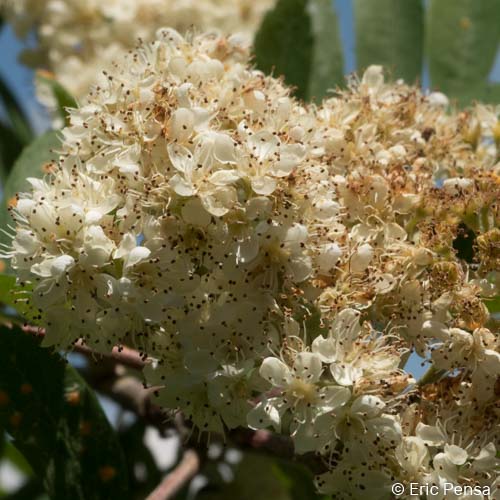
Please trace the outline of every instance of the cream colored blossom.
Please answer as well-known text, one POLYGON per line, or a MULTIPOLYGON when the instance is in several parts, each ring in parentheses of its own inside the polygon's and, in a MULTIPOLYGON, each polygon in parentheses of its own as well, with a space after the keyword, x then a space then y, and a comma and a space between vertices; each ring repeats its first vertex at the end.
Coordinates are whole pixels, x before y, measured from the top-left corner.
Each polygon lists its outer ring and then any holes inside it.
MULTIPOLYGON (((139 40, 153 41, 156 30, 163 27, 171 27, 181 32, 217 30, 225 34, 238 33, 247 41, 251 41, 256 30, 265 13, 273 6, 274 0, 109 0, 102 2, 95 0, 0 0, 0 8, 19 36, 25 38, 32 28, 36 31, 38 43, 37 47, 26 51, 23 57, 30 64, 51 71, 56 79, 78 100, 83 99, 102 71, 109 68, 109 62, 118 59, 131 48, 135 47, 139 40)), ((43 83, 38 83, 38 94, 44 104, 54 106, 54 98, 43 83)))
POLYGON ((165 408, 182 411, 197 429, 219 434, 240 426, 271 429, 292 437, 296 453, 316 452, 325 470, 315 480, 320 491, 342 498, 362 498, 367 487, 377 498, 388 498, 391 480, 494 486, 498 435, 498 324, 486 308, 498 287, 498 171, 496 151, 484 151, 469 129, 486 110, 448 113, 440 96, 427 96, 401 82, 387 84, 379 67, 370 67, 360 81, 353 76, 347 89, 317 107, 297 102, 283 82, 251 68, 248 53, 238 38, 209 35, 184 37, 172 29, 161 29, 152 43, 145 43, 113 66, 79 109, 70 112, 70 126, 64 129, 58 163, 45 180, 31 180, 32 190, 19 194, 12 209, 16 233, 6 253, 22 284, 31 285, 32 317, 47 328, 45 343, 67 350, 79 339, 101 352, 126 343, 150 358, 144 373, 146 382, 158 388, 156 401, 165 408), (416 351, 431 368, 419 383, 408 373, 407 360, 416 351))

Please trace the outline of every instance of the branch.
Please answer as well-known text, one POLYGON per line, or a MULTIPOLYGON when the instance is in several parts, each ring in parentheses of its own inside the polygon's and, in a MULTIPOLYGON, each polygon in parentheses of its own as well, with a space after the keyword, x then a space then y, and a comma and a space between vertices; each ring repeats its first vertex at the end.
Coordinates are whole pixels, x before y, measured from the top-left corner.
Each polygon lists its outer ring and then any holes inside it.
MULTIPOLYGON (((99 353, 85 345, 84 341, 81 339, 75 343, 73 350, 86 356, 97 362, 98 360, 103 359, 111 360, 128 367, 137 370, 142 370, 146 364, 146 357, 135 350, 124 346, 115 346, 110 353, 99 353)), ((21 329, 25 332, 40 337, 45 337, 45 329, 43 328, 30 325, 24 325, 21 329)))
POLYGON ((238 428, 229 432, 227 437, 229 441, 240 448, 248 450, 259 451, 274 457, 303 464, 310 469, 313 474, 319 474, 325 472, 325 464, 320 455, 313 453, 306 453, 301 455, 297 455, 294 450, 294 445, 292 439, 288 436, 274 433, 267 430, 253 430, 246 428, 238 428))
POLYGON ((293 459, 295 455, 292 441, 289 437, 273 433, 266 430, 253 430, 245 428, 239 428, 230 432, 228 436, 229 440, 234 444, 242 448, 258 450, 286 459, 293 459))
MULTIPOLYGON (((196 448, 201 443, 200 434, 186 423, 179 412, 167 411, 151 402, 151 395, 155 392, 155 388, 145 388, 139 379, 126 373, 123 366, 138 370, 142 370, 146 363, 144 357, 135 350, 125 347, 115 348, 109 353, 103 354, 97 353, 87 346, 81 340, 74 344, 74 350, 83 354, 96 361, 100 359, 111 361, 115 363, 104 367, 96 372, 86 374, 87 381, 99 391, 108 396, 159 430, 163 434, 169 429, 176 428, 187 447, 196 448)), ((254 431, 246 428, 239 428, 228 432, 225 436, 221 436, 221 440, 230 442, 242 448, 257 450, 281 458, 291 460, 296 459, 310 467, 314 472, 324 470, 324 465, 320 458, 312 453, 295 457, 293 443, 290 437, 276 434, 265 430, 254 431)), ((162 485, 171 485, 177 476, 169 480, 170 476, 178 474, 176 468, 148 498, 153 500, 158 498, 170 498, 170 496, 162 497, 152 496, 157 490, 163 492, 162 485)), ((41 328, 30 326, 24 326, 23 330, 28 333, 44 337, 45 331, 41 328)), ((196 460, 199 468, 199 455, 196 460)), ((182 460, 179 469, 184 464, 182 460)))
MULTIPOLYGON (((174 429, 176 430, 185 447, 197 449, 205 442, 204 435, 198 429, 193 429, 189 422, 184 420, 182 413, 172 410, 166 410, 150 401, 157 388, 145 388, 139 379, 125 373, 119 374, 120 370, 115 370, 113 373, 100 377, 88 380, 96 389, 120 404, 154 427, 163 435, 168 431, 174 429)), ((315 473, 324 472, 324 463, 320 457, 312 453, 296 456, 294 452, 294 446, 290 437, 263 430, 256 431, 243 427, 228 431, 222 436, 214 436, 222 442, 230 443, 243 449, 259 451, 273 456, 288 460, 296 460, 306 465, 315 473)))
POLYGON ((97 390, 114 400, 126 409, 132 412, 142 419, 148 424, 153 426, 163 435, 170 429, 176 427, 174 417, 172 413, 151 402, 151 394, 155 392, 155 388, 145 388, 140 380, 133 376, 129 375, 119 376, 119 377, 104 379, 93 384, 97 390))
POLYGON ((75 345, 74 350, 91 358, 96 361, 104 358, 116 361, 118 363, 139 371, 143 369, 146 364, 145 357, 140 355, 138 351, 124 346, 118 347, 114 347, 110 353, 97 353, 92 349, 84 344, 82 340, 79 340, 75 345))
MULTIPOLYGON (((196 449, 205 442, 204 435, 197 430, 192 428, 189 422, 185 421, 181 413, 171 410, 165 410, 152 402, 151 398, 156 388, 145 388, 138 379, 130 375, 125 375, 120 377, 97 380, 92 385, 100 391, 120 404, 157 429, 162 435, 175 428, 185 447, 196 449)), ((263 430, 256 431, 246 428, 239 428, 226 432, 225 436, 218 436, 221 442, 226 442, 243 449, 258 451, 286 460, 296 460, 306 465, 315 473, 324 472, 324 463, 320 456, 310 453, 298 456, 294 452, 294 446, 290 437, 263 430)), ((218 437, 212 435, 211 440, 218 437)))
POLYGON ((200 459, 197 453, 194 450, 190 449, 185 452, 181 461, 177 467, 169 474, 164 479, 147 498, 146 500, 167 500, 173 498, 176 493, 198 473, 200 466, 200 459))

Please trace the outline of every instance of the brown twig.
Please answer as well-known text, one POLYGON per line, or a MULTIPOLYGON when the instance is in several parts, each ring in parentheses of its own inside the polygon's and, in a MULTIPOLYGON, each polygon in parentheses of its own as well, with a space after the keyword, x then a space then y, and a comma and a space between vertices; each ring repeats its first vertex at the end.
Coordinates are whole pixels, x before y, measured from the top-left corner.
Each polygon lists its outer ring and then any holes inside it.
POLYGON ((266 430, 254 430, 243 428, 239 428, 230 432, 228 437, 233 444, 242 448, 251 449, 272 454, 281 458, 290 459, 294 459, 294 449, 293 444, 289 437, 276 434, 266 430))
MULTIPOLYGON (((167 412, 150 400, 156 388, 145 388, 138 378, 128 374, 123 367, 142 370, 146 363, 143 357, 136 351, 127 347, 115 348, 108 354, 97 353, 80 341, 75 343, 74 350, 83 354, 96 361, 102 359, 111 363, 94 373, 89 374, 89 383, 98 390, 111 398, 163 433, 169 429, 176 428, 188 450, 180 464, 149 496, 147 500, 167 499, 195 474, 199 468, 200 458, 192 449, 198 447, 203 440, 198 432, 191 429, 183 422, 181 413, 167 412), (193 452, 196 456, 196 470, 190 476, 187 472, 194 470, 193 452), (152 496, 164 494, 166 490, 168 496, 152 496)), ((239 428, 227 433, 225 439, 221 435, 221 441, 226 441, 244 449, 250 449, 270 454, 283 459, 292 460, 296 459, 292 441, 289 437, 275 434, 265 430, 254 431, 246 428, 239 428)), ((307 454, 300 457, 300 461, 310 467, 315 472, 324 468, 320 459, 312 454, 307 454)), ((23 329, 28 333, 40 336, 46 335, 43 329, 26 325, 23 329)))
MULTIPOLYGON (((81 340, 80 340, 74 344, 74 351, 83 354, 96 361, 103 359, 108 359, 133 369, 142 370, 146 363, 146 359, 136 350, 123 346, 118 347, 116 346, 108 353, 98 353, 88 346, 81 340)), ((43 337, 45 336, 45 329, 43 328, 30 325, 21 326, 23 331, 32 335, 43 337)))
POLYGON ((288 436, 273 433, 267 430, 253 430, 246 428, 238 428, 229 432, 227 438, 234 445, 244 450, 248 450, 257 451, 278 458, 291 461, 295 461, 304 465, 310 469, 315 475, 326 471, 324 462, 320 456, 314 453, 306 453, 301 455, 297 455, 294 450, 294 445, 292 439, 288 436))
POLYGON ((151 402, 151 396, 154 392, 156 388, 145 388, 141 381, 132 375, 123 375, 121 376, 111 377, 105 378, 100 381, 93 384, 98 390, 118 403, 124 408, 132 412, 148 424, 155 427, 163 436, 170 429, 175 428, 174 415, 170 412, 151 402))
POLYGON ((173 498, 176 493, 198 473, 200 466, 200 459, 196 451, 189 449, 185 451, 185 452, 181 461, 177 467, 169 474, 163 480, 147 498, 146 500, 167 500, 173 498))
POLYGON ((144 356, 141 356, 140 353, 133 349, 124 346, 120 347, 114 347, 110 353, 96 353, 94 350, 87 346, 80 340, 75 345, 75 351, 85 355, 97 361, 102 358, 111 359, 118 363, 137 370, 142 370, 146 363, 144 356))

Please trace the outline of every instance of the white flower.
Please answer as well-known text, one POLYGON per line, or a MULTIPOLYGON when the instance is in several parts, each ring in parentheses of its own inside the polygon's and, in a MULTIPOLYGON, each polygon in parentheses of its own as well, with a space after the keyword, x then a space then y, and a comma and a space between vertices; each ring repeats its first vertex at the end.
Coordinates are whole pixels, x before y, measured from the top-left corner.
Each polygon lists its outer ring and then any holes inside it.
POLYGON ((339 246, 335 243, 329 243, 321 246, 319 250, 320 253, 316 259, 317 264, 321 272, 326 273, 326 274, 332 271, 335 267, 342 254, 342 251, 339 246))
MULTIPOLYGON (((449 114, 404 82, 386 83, 380 67, 370 67, 360 81, 353 76, 346 89, 317 107, 299 103, 281 81, 253 69, 240 39, 212 34, 185 37, 168 27, 112 66, 78 110, 70 111, 70 125, 61 134, 60 156, 44 180, 30 179, 31 189, 10 201, 15 226, 12 245, 2 252, 18 275, 19 284, 34 291, 19 293, 19 300, 28 300, 29 315, 46 328, 45 344, 67 350, 79 339, 100 353, 126 343, 151 358, 143 373, 147 383, 158 388, 158 403, 164 408, 181 411, 199 430, 219 433, 242 426, 273 429, 292 438, 296 453, 317 452, 327 471, 317 479, 318 488, 341 498, 388 497, 390 481, 490 485, 495 484, 495 387, 500 369, 498 338, 482 299, 497 287, 495 205, 499 195, 494 151, 486 151, 479 121, 494 125, 494 109, 449 114), (405 368, 412 350, 434 364, 433 371, 416 385, 405 368), (457 244, 474 230, 473 262, 467 262, 457 244)), ((98 55, 119 54, 134 26, 144 2, 116 1, 88 11, 110 17, 101 34, 91 33, 106 45, 111 25, 116 46, 98 55)), ((82 26, 61 32, 56 50, 74 78, 80 62, 65 57, 68 46, 80 41, 82 26)), ((44 22, 45 35, 75 18, 68 4, 50 0, 54 23, 44 22)), ((44 13, 44 4, 38 2, 34 17, 44 13)), ((186 10, 182 22, 195 23, 186 10)), ((227 10, 217 3, 218 15, 227 10)))
POLYGON ((427 97, 427 98, 429 102, 432 106, 441 107, 445 108, 449 106, 449 101, 448 97, 444 94, 440 92, 431 92, 427 97))
POLYGON ((326 452, 333 449, 337 440, 347 445, 351 453, 362 459, 367 459, 370 455, 372 443, 384 443, 394 447, 398 444, 402 436, 402 431, 398 419, 394 416, 383 412, 386 405, 379 397, 368 395, 364 395, 356 398, 331 412, 320 415, 316 420, 314 426, 314 432, 317 436, 317 449, 326 452))
POLYGON ((399 355, 384 347, 380 341, 373 341, 363 338, 362 329, 359 323, 360 312, 352 309, 347 309, 340 312, 331 325, 328 337, 319 336, 315 338, 312 344, 312 351, 317 354, 324 363, 330 364, 330 370, 336 382, 345 386, 351 386, 364 376, 382 377, 397 369, 399 361, 399 355))
POLYGON ((369 265, 373 258, 374 254, 374 250, 370 244, 365 243, 355 250, 350 260, 350 268, 352 272, 356 273, 360 273, 365 271, 369 265))
POLYGON ((304 352, 297 354, 292 369, 277 358, 269 357, 264 360, 260 368, 260 375, 281 392, 279 396, 267 398, 250 411, 248 418, 249 425, 254 428, 264 428, 270 425, 279 430, 282 416, 288 410, 293 410, 294 422, 293 427, 299 439, 297 446, 300 451, 301 447, 300 439, 305 431, 301 428, 311 426, 317 416, 333 410, 345 404, 350 399, 350 391, 343 387, 331 385, 322 387, 318 385, 322 371, 322 364, 319 356, 313 353, 304 352))
POLYGON ((340 463, 329 472, 316 476, 315 483, 320 493, 332 495, 336 498, 345 499, 357 499, 366 498, 368 491, 371 499, 378 500, 383 500, 391 498, 391 481, 389 473, 377 467, 370 468, 366 465, 364 466, 359 463, 352 463, 348 460, 340 463))
POLYGON ((405 473, 406 478, 411 482, 412 481, 418 482, 428 471, 430 460, 430 454, 423 440, 414 436, 407 437, 404 437, 395 450, 395 456, 405 473))
MULTIPOLYGON (((7 20, 13 24, 19 36, 25 38, 33 28, 37 35, 38 46, 24 54, 25 61, 47 68, 55 74, 56 79, 79 100, 84 97, 102 70, 103 61, 113 61, 135 46, 137 39, 151 41, 160 27, 171 27, 183 32, 196 28, 198 32, 216 30, 226 33, 241 33, 246 44, 250 41, 266 11, 274 5, 274 0, 260 0, 250 3, 239 0, 228 0, 222 3, 212 0, 116 0, 101 3, 85 0, 70 0, 64 3, 57 0, 4 0, 2 6, 7 20)), ((55 99, 42 79, 38 80, 37 93, 46 105, 56 107, 55 99)))
POLYGON ((94 266, 101 267, 110 262, 111 256, 116 247, 115 242, 106 236, 102 227, 100 226, 94 225, 87 228, 84 237, 83 249, 86 255, 85 264, 91 267, 94 266))
POLYGON ((302 282, 310 276, 312 269, 311 258, 305 253, 303 248, 308 237, 308 231, 304 225, 296 223, 290 226, 280 225, 275 223, 269 224, 269 220, 261 222, 253 231, 254 234, 247 236, 239 242, 237 250, 238 262, 249 263, 251 268, 256 268, 265 265, 272 283, 276 282, 276 273, 280 272, 297 283, 302 282))
POLYGON ((417 437, 421 439, 424 444, 431 446, 439 446, 443 444, 446 440, 446 436, 442 428, 435 426, 427 425, 422 423, 418 423, 416 430, 417 437))
POLYGON ((74 258, 69 255, 61 255, 61 256, 49 259, 40 264, 35 264, 31 269, 32 273, 39 276, 43 278, 52 278, 56 280, 56 281, 72 268, 75 262, 74 258))
POLYGON ((370 92, 376 93, 381 87, 384 81, 383 69, 382 66, 376 65, 370 65, 365 71, 362 78, 361 84, 370 92))
POLYGON ((476 389, 476 397, 484 401, 489 399, 493 396, 495 382, 500 374, 500 354, 496 352, 498 341, 494 334, 485 328, 476 329, 471 333, 458 328, 451 328, 443 332, 442 341, 435 343, 432 352, 432 357, 436 365, 447 369, 466 368, 472 373, 472 380, 476 389))
POLYGON ((226 426, 230 429, 238 427, 246 420, 248 412, 251 408, 250 402, 252 389, 259 387, 254 380, 251 362, 240 366, 225 366, 223 370, 219 371, 208 383, 208 398, 212 406, 218 410, 226 426))

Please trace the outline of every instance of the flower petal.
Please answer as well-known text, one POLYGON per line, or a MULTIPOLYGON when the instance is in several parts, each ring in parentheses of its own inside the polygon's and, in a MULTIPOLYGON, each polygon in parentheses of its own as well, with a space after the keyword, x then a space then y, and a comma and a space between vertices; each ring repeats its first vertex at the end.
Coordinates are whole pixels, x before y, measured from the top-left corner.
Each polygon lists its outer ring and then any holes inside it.
POLYGON ((385 403, 379 397, 370 395, 364 395, 359 397, 352 403, 351 408, 351 413, 358 414, 363 416, 367 418, 372 418, 380 414, 384 407, 385 407, 385 403))
POLYGON ((337 352, 337 344, 334 338, 328 338, 326 339, 320 335, 313 340, 311 348, 313 353, 317 354, 324 363, 331 363, 337 360, 336 354, 337 352))
POLYGON ((427 425, 420 422, 416 428, 416 435, 426 444, 432 446, 438 446, 443 445, 446 439, 442 431, 438 427, 434 426, 427 425))
POLYGON ((319 409, 320 413, 330 412, 346 404, 350 400, 351 396, 351 392, 348 388, 339 386, 327 386, 320 391, 321 403, 319 409))
POLYGON ((267 196, 273 193, 277 185, 277 181, 271 177, 267 176, 261 177, 255 177, 251 179, 251 185, 254 192, 258 194, 267 196))
POLYGON ((262 401, 256 405, 253 409, 251 409, 247 415, 247 423, 250 428, 255 429, 264 429, 270 427, 274 428, 276 432, 280 431, 281 418, 278 409, 273 405, 271 401, 262 401))
POLYGON ((316 354, 308 352, 304 352, 298 354, 295 360, 293 369, 294 373, 297 377, 307 381, 311 383, 317 382, 320 378, 322 371, 322 364, 320 356, 316 354))
POLYGON ((450 445, 446 444, 444 448, 445 453, 448 460, 455 465, 463 465, 467 460, 468 456, 467 451, 460 447, 455 445, 450 445))
POLYGON ((185 180, 182 176, 176 174, 170 179, 169 183, 173 190, 180 196, 191 196, 195 194, 195 191, 192 185, 185 180))
POLYGON ((269 357, 264 359, 260 368, 259 372, 262 378, 270 382, 273 386, 280 387, 288 384, 291 378, 291 372, 288 366, 281 361, 273 357, 269 357))
POLYGON ((125 267, 131 267, 140 263, 146 259, 150 257, 151 251, 146 247, 142 246, 138 246, 131 251, 128 255, 125 260, 125 267))
POLYGON ((344 386, 351 386, 361 377, 363 373, 362 369, 351 364, 347 363, 334 363, 330 366, 330 370, 336 382, 344 386))

